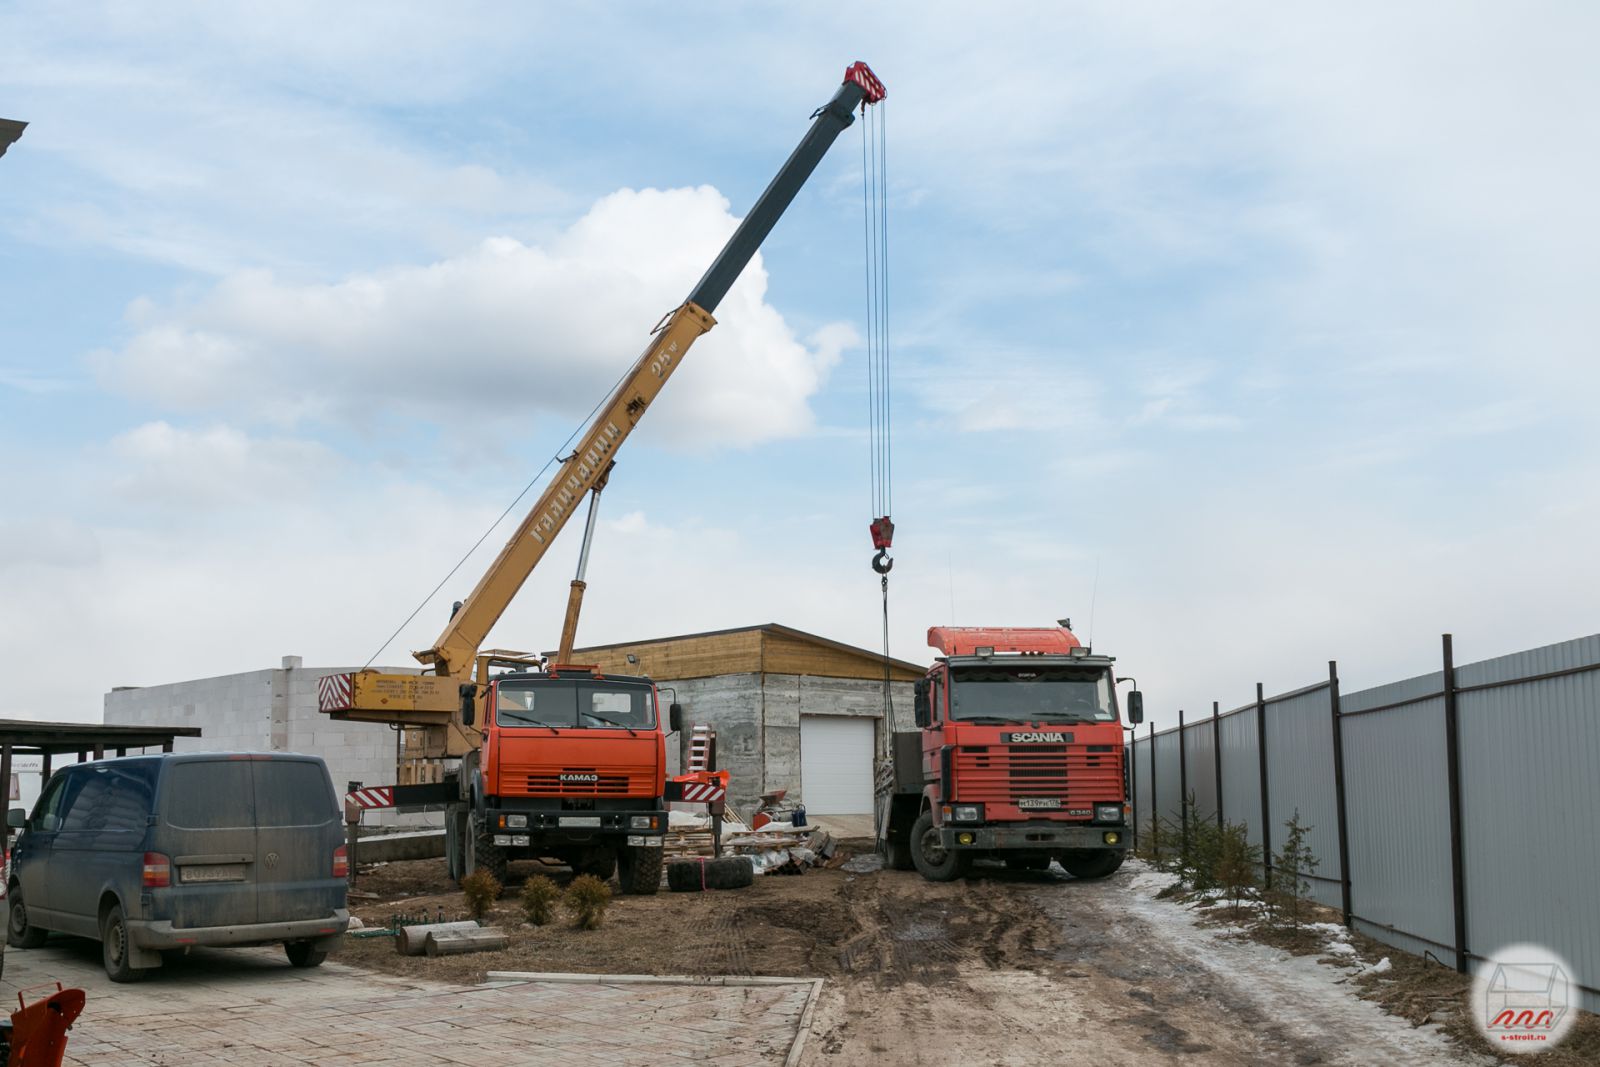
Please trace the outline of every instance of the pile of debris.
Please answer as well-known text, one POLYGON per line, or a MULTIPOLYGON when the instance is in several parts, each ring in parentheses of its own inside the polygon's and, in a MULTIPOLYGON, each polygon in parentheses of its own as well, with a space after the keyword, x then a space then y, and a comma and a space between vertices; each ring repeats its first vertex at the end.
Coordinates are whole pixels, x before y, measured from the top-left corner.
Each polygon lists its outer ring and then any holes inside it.
POLYGON ((735 854, 748 857, 756 873, 797 875, 814 866, 835 867, 845 859, 831 834, 820 828, 797 827, 791 823, 770 822, 757 829, 730 834, 725 841, 726 847, 735 854))

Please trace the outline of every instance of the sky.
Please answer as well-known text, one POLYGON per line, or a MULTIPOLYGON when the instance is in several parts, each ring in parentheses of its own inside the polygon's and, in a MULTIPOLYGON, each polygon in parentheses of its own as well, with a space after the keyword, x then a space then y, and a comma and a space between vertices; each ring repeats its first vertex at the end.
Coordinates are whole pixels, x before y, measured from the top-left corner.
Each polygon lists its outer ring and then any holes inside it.
MULTIPOLYGON (((271 667, 296 654, 309 666, 401 665, 430 644, 511 529, 505 523, 424 601, 561 446, 696 280, 857 58, 886 82, 894 544, 889 637, 894 656, 926 663, 929 625, 1073 625, 1138 682, 1156 726, 1318 680, 1337 659, 1346 691, 1436 669, 1443 631, 1463 663, 1596 632, 1597 584, 1600 204, 1598 8, 1580 3, 996 5, 884 4, 843 14, 746 2, 612 5, 15 3, 0 7, 0 116, 31 123, 0 163, 0 444, 7 474, 0 512, 0 639, 9 650, 0 716, 97 721, 106 690, 271 667)), ((776 622, 875 649, 883 609, 872 557, 860 122, 839 138, 622 453, 600 508, 580 645, 776 622)), ((553 648, 581 533, 572 524, 489 637, 498 648, 553 648)))

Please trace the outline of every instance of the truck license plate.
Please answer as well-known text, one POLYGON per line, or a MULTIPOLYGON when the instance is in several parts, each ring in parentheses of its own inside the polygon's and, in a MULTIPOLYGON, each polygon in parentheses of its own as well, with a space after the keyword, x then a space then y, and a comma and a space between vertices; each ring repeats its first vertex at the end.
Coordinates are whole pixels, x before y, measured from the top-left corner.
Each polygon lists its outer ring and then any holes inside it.
POLYGON ((562 827, 579 828, 591 828, 598 829, 601 825, 601 820, 599 816, 560 816, 557 824, 562 827))
POLYGON ((1056 810, 1061 808, 1063 802, 1057 798, 1022 798, 1017 801, 1018 808, 1025 810, 1056 810))
POLYGON ((207 883, 237 881, 244 881, 244 864, 209 864, 207 865, 185 865, 179 868, 180 879, 181 883, 207 883))

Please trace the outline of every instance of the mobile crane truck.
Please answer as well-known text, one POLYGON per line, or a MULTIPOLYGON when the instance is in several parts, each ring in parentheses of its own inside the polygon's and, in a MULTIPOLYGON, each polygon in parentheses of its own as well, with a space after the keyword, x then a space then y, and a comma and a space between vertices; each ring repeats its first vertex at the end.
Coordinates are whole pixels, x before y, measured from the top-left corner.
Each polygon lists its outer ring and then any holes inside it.
MULTIPOLYGON (((1054 628, 930 628, 927 643, 941 654, 914 688, 915 731, 894 732, 891 753, 878 770, 876 819, 879 849, 892 869, 915 869, 931 881, 951 881, 965 874, 976 857, 998 858, 1014 869, 1043 870, 1055 858, 1068 873, 1084 879, 1108 876, 1121 866, 1129 846, 1128 769, 1112 657, 1093 653, 1064 625, 1054 628)), ((1128 694, 1127 723, 1143 722, 1143 697, 1136 689, 1128 694)))
MULTIPOLYGON (((509 859, 551 857, 584 872, 607 876, 616 868, 623 892, 654 893, 659 886, 667 802, 682 794, 680 781, 668 782, 658 691, 648 678, 615 676, 570 664, 598 498, 621 447, 697 338, 713 327, 716 308, 833 142, 854 120, 855 111, 885 99, 885 87, 864 63, 856 62, 830 100, 815 112, 807 133, 684 302, 667 315, 632 368, 602 407, 475 589, 455 610, 434 647, 413 654, 431 673, 390 675, 372 669, 319 678, 319 708, 335 719, 391 724, 405 732, 398 784, 384 790, 395 806, 442 804, 446 809, 447 852, 452 877, 484 867, 502 879, 509 859), (485 637, 587 495, 587 526, 555 662, 517 652, 480 649, 485 637)), ((681 708, 671 705, 669 727, 680 729, 681 708)))

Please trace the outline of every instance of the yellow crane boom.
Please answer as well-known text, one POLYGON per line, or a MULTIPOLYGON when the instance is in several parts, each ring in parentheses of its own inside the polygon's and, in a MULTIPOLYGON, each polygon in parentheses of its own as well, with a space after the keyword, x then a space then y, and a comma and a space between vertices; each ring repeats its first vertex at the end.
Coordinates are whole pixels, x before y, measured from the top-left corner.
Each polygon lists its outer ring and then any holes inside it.
MULTIPOLYGON (((337 719, 388 723, 407 729, 407 769, 402 767, 402 780, 438 780, 436 772, 417 769, 414 763, 462 756, 477 748, 481 739, 462 710, 481 698, 488 660, 516 659, 505 654, 479 652, 485 638, 587 495, 602 488, 618 451, 696 340, 715 325, 713 312, 837 136, 853 122, 856 109, 883 100, 886 90, 864 62, 848 67, 843 82, 829 102, 814 112, 809 130, 682 305, 666 315, 635 364, 582 435, 578 443, 431 648, 413 654, 432 672, 418 675, 365 671, 325 678, 318 691, 321 710, 337 719)), ((562 650, 569 653, 583 586, 581 573, 574 585, 562 637, 562 650)))

